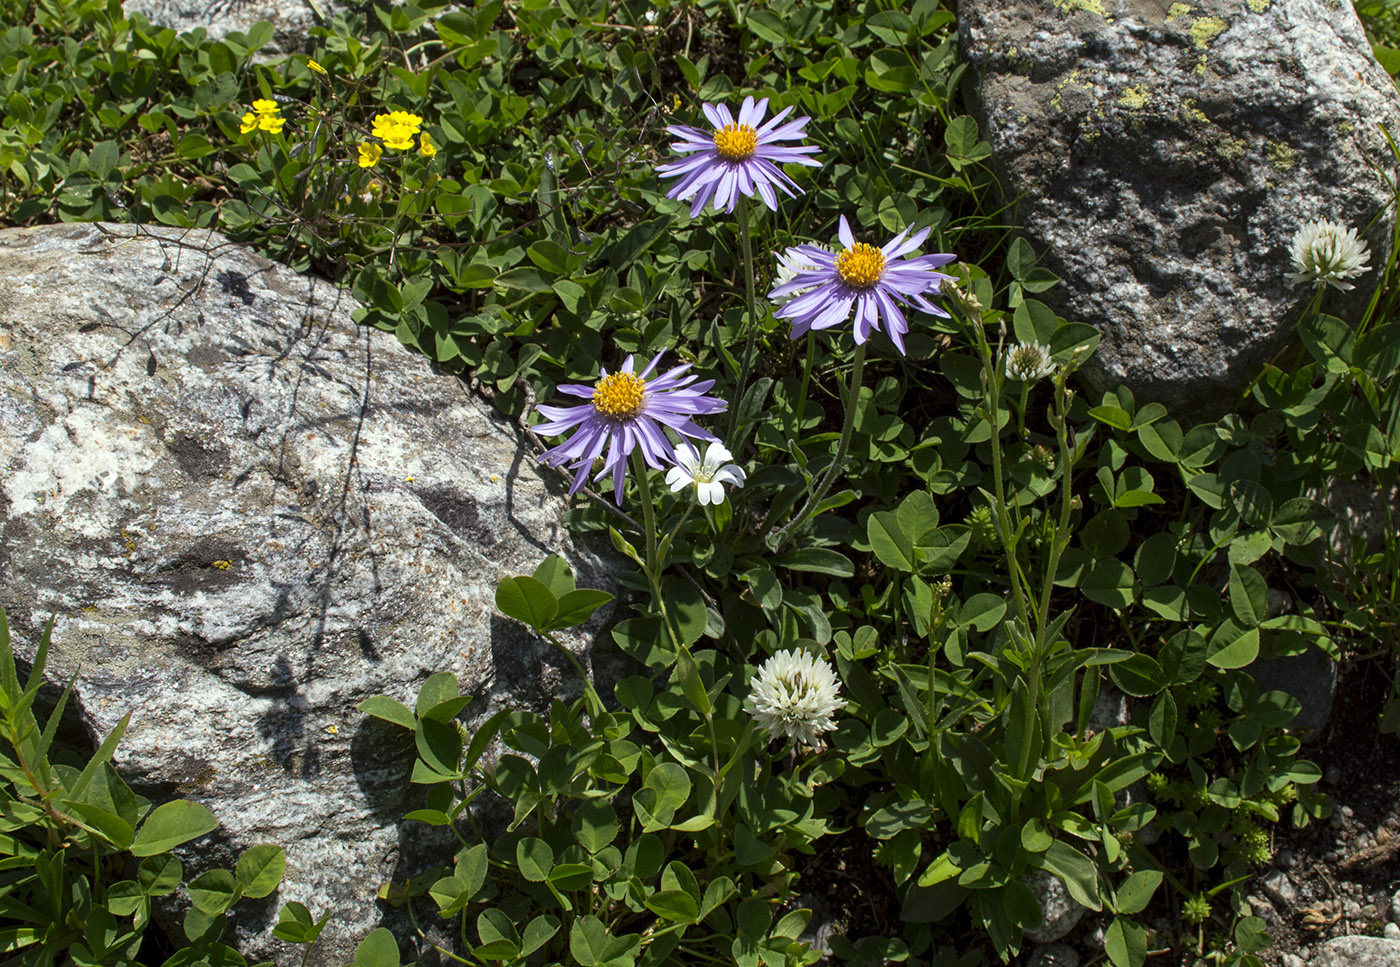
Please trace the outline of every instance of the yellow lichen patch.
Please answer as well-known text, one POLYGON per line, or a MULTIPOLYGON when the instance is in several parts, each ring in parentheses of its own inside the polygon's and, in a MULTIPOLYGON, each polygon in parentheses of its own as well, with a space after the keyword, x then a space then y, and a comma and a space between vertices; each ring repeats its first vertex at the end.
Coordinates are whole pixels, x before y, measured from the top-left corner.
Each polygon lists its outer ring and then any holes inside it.
POLYGON ((227 560, 217 560, 212 563, 212 567, 217 570, 221 570, 221 571, 230 569, 233 565, 231 561, 227 560))
POLYGON ((1257 14, 1261 14, 1267 11, 1271 5, 1271 0, 1246 0, 1247 5, 1252 12, 1257 14))
POLYGON ((1181 110, 1182 115, 1187 119, 1199 123, 1209 123, 1209 119, 1207 115, 1197 107, 1197 102, 1193 99, 1186 99, 1183 103, 1181 110))
POLYGON ((1102 0, 1051 0, 1052 5, 1062 13, 1067 14, 1082 10, 1098 15, 1111 23, 1112 19, 1105 9, 1102 0))
POLYGON ((1195 20, 1189 31, 1193 45, 1199 50, 1206 50, 1212 41, 1230 25, 1220 17, 1208 16, 1195 20))
POLYGON ((1151 93, 1146 86, 1138 86, 1126 89, 1118 100, 1119 105, 1132 110, 1139 110, 1147 106, 1152 101, 1151 93))
POLYGON ((1265 148, 1265 153, 1274 167, 1281 172, 1287 172, 1297 165, 1298 153, 1285 143, 1278 141, 1270 141, 1265 148))
POLYGON ((1167 23, 1190 14, 1193 8, 1189 3, 1177 2, 1172 4, 1165 19, 1167 23))

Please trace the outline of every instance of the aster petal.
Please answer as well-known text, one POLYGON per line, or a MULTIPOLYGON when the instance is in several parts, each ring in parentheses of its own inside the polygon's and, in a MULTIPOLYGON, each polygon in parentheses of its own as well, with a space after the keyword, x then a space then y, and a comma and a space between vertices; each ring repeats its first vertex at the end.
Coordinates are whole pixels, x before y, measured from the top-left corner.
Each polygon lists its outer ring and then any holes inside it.
POLYGON ((755 128, 759 126, 766 112, 769 101, 766 97, 756 102, 752 96, 747 96, 743 102, 738 117, 738 123, 755 128))
MULTIPOLYGON (((762 143, 767 140, 782 140, 781 136, 774 138, 773 133, 784 118, 792 112, 794 106, 788 106, 775 114, 757 130, 758 140, 762 143)), ((798 118, 787 127, 795 126, 802 127, 811 118, 798 118)))
POLYGON ((777 199, 777 195, 772 186, 771 182, 766 179, 756 179, 755 184, 759 197, 769 209, 776 212, 778 208, 777 199))
POLYGON ((927 237, 930 232, 930 228, 924 228, 907 237, 908 229, 898 235, 881 250, 888 260, 894 259, 918 248, 927 237))
POLYGON ((843 247, 847 249, 855 247, 856 242, 848 222, 844 214, 840 216, 838 236, 843 247))
POLYGON ((701 103, 702 110, 707 118, 717 130, 733 122, 726 106, 717 104, 701 103))
MULTIPOLYGON (((794 119, 781 127, 767 130, 761 136, 761 141, 765 144, 805 137, 807 133, 804 128, 811 118, 805 116, 794 119)), ((810 146, 815 150, 821 150, 816 146, 810 146)))

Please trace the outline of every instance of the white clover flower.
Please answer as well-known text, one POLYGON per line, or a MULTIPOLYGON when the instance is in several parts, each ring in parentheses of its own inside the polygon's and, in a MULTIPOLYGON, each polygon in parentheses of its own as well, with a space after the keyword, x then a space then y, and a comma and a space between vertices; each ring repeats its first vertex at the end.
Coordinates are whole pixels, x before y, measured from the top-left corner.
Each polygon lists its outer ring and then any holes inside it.
POLYGON ((752 688, 744 707, 771 738, 790 738, 803 747, 818 748, 822 745, 819 734, 835 728, 834 714, 847 704, 839 696, 839 684, 829 663, 803 649, 780 650, 762 664, 752 682, 752 688))
POLYGON ((688 486, 694 485, 699 502, 703 505, 724 503, 725 495, 723 484, 727 483, 741 488, 747 479, 744 470, 728 461, 732 459, 732 453, 719 441, 709 443, 703 459, 692 445, 683 441, 675 449, 676 466, 667 471, 665 480, 674 493, 688 486))
POLYGON ((1004 368, 1006 377, 1028 383, 1034 382, 1052 373, 1055 367, 1049 347, 1037 342, 1015 345, 1004 355, 1004 368))
POLYGON ((1358 277, 1369 270, 1369 253, 1366 243, 1359 238, 1355 230, 1340 223, 1324 219, 1317 219, 1299 228, 1292 238, 1291 255, 1294 271, 1288 278, 1295 285, 1306 282, 1319 286, 1331 286, 1340 290, 1351 290, 1354 286, 1345 280, 1358 277))

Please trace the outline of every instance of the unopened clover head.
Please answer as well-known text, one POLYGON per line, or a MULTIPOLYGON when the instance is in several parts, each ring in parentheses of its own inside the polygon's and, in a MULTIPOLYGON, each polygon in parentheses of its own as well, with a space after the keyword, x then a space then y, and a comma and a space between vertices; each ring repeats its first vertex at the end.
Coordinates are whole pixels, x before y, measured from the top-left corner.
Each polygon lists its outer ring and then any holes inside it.
POLYGON ((1052 373, 1056 367, 1049 347, 1037 342, 1017 344, 1005 353, 1005 374, 1007 378, 1029 383, 1034 382, 1052 373))

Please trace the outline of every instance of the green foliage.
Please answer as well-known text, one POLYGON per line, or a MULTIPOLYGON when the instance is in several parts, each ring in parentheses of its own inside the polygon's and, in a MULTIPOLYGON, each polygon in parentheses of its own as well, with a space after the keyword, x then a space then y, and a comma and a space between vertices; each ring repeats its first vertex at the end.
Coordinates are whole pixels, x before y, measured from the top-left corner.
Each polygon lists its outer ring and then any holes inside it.
MULTIPOLYGON (((1400 642, 1398 541, 1354 548, 1351 567, 1332 560, 1331 517, 1316 497, 1340 478, 1393 486, 1400 447, 1400 341, 1393 270, 1356 327, 1311 305, 1292 349, 1275 359, 1225 417, 1193 423, 1119 387, 1085 400, 1072 377, 1099 344, 1093 328, 1057 317, 1046 294, 1059 283, 1030 243, 1006 230, 988 144, 961 98, 953 12, 933 0, 892 3, 576 0, 370 6, 313 30, 311 55, 254 63, 267 25, 217 41, 155 29, 111 3, 10 3, 11 26, 0 37, 7 116, 0 128, 0 217, 9 223, 101 218, 221 229, 287 263, 341 279, 364 306, 358 315, 450 371, 468 373, 511 417, 637 352, 689 362, 730 405, 721 430, 748 480, 715 506, 655 487, 639 469, 619 509, 600 499, 569 511, 570 530, 607 536, 632 567, 609 636, 633 666, 605 701, 557 633, 589 621, 613 596, 578 587, 558 556, 497 586, 496 607, 549 641, 579 674, 584 698, 538 714, 504 709, 467 729, 468 700, 451 674, 429 677, 411 705, 380 695, 360 708, 414 735, 413 782, 426 798, 408 819, 452 829, 461 847, 436 870, 386 891, 389 898, 454 923, 462 954, 482 961, 646 965, 714 958, 752 967, 811 963, 798 891, 831 876, 831 856, 854 849, 877 863, 867 884, 900 913, 894 926, 852 924, 832 947, 851 963, 951 964, 1013 957, 1042 913, 1027 883, 1051 875, 1102 920, 1108 961, 1134 967, 1163 945, 1243 966, 1268 942, 1259 921, 1231 914, 1277 823, 1308 824, 1329 810, 1291 728, 1297 701, 1254 685, 1253 663, 1317 648, 1334 657, 1400 642), (953 318, 915 317, 903 357, 881 335, 854 351, 843 327, 793 343, 770 307, 740 297, 773 281, 773 251, 802 240, 829 244, 844 213, 864 241, 927 226, 926 251, 956 250, 959 290, 941 295, 953 318), (751 239, 736 238, 738 220, 669 201, 656 174, 671 124, 695 124, 701 105, 754 94, 805 115, 824 167, 788 171, 804 193, 771 212, 754 204, 751 239), (744 706, 763 661, 783 649, 819 656, 837 670, 845 704, 823 750, 774 746, 744 706), (375 115, 411 111, 430 140, 366 155, 375 115), (1041 382, 1005 378, 1005 352, 1030 342, 1047 346, 1056 371, 1041 382), (276 99, 282 124, 260 129, 239 120, 260 99, 276 99), (1145 926, 1164 911, 1184 928, 1161 937, 1145 926)), ((188 804, 128 804, 101 754, 69 817, 82 834, 143 860, 111 911, 134 919, 181 876, 155 864, 178 836, 212 822, 188 804)), ((254 846, 233 871, 207 871, 190 884, 189 939, 209 945, 229 905, 280 878, 278 855, 254 846)), ((297 903, 283 907, 277 937, 312 945, 328 922, 297 903)), ((399 945, 378 930, 359 945, 356 964, 398 965, 399 945)), ((1392 12, 1376 4, 1359 8, 1374 31, 1392 12)), ((1400 696, 1380 724, 1400 729, 1400 696)))
POLYGON ((280 884, 286 861, 281 847, 257 844, 241 854, 234 872, 212 868, 186 883, 181 861, 169 851, 215 830, 219 823, 205 806, 182 799, 155 805, 133 792, 110 764, 129 717, 124 717, 81 769, 51 754, 62 714, 71 693, 71 681, 42 725, 34 708, 41 695, 53 621, 42 631, 26 682, 21 684, 4 611, 0 611, 0 908, 8 925, 0 930, 0 952, 16 955, 8 964, 138 965, 155 903, 184 887, 192 904, 182 926, 189 945, 163 963, 168 967, 213 963, 245 965, 247 961, 223 942, 227 910, 242 897, 266 897, 280 884))

